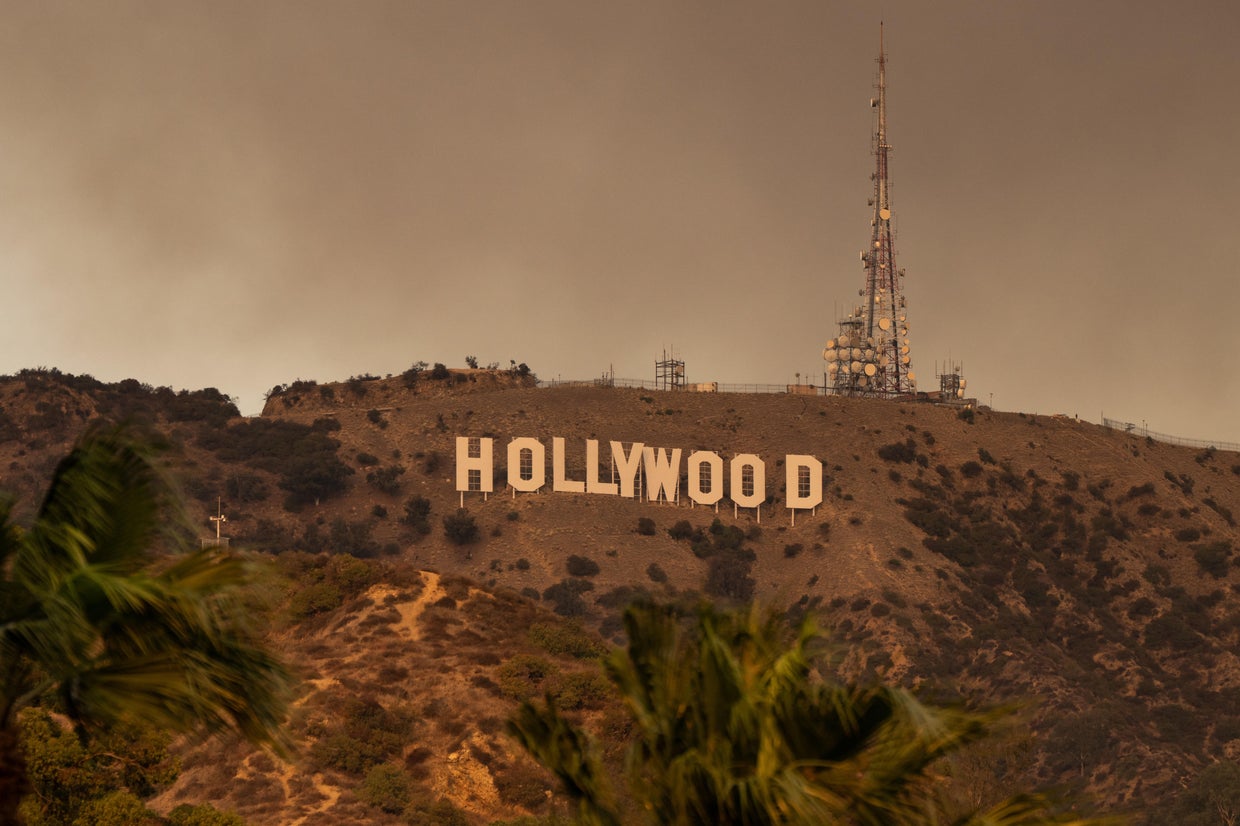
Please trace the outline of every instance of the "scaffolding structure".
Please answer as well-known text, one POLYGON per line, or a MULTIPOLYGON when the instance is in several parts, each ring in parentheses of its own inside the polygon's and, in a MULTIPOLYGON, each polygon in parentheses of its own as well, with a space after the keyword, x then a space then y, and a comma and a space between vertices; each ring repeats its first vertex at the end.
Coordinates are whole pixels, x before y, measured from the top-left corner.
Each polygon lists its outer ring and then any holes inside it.
POLYGON ((941 371, 937 362, 935 366, 936 374, 939 381, 939 402, 957 405, 966 405, 975 404, 976 400, 966 398, 967 381, 963 376, 963 364, 949 360, 943 363, 941 371))
POLYGON ((662 390, 679 390, 685 388, 685 361, 676 359, 673 355, 669 357, 668 352, 664 349, 662 359, 655 362, 655 388, 662 390))
POLYGON ((877 111, 874 141, 875 171, 872 175, 874 193, 868 204, 873 208, 871 241, 868 247, 859 254, 866 273, 864 288, 858 292, 863 301, 838 322, 838 336, 829 340, 824 351, 828 386, 834 394, 891 397, 908 396, 916 391, 915 375, 912 369, 905 299, 903 293, 904 270, 897 268, 889 188, 888 157, 891 147, 887 138, 885 56, 881 22, 877 98, 871 98, 871 107, 877 111))

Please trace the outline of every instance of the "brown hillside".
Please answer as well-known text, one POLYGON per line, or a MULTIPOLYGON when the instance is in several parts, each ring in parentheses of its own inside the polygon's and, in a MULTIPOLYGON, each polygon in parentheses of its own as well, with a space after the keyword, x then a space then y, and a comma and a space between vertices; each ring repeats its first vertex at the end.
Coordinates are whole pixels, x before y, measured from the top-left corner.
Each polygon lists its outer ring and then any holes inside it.
MULTIPOLYGON (((516 656, 532 651, 525 628, 556 609, 615 634, 617 609, 639 589, 675 599, 699 592, 752 596, 793 611, 817 609, 849 648, 843 667, 856 675, 876 671, 938 692, 1039 701, 1032 713, 1037 755, 1023 770, 1042 781, 1082 784, 1111 806, 1160 807, 1210 759, 1240 756, 1240 580, 1233 513, 1240 512, 1240 455, 1162 445, 1066 418, 978 411, 969 421, 951 407, 805 396, 669 393, 589 387, 540 389, 492 371, 458 371, 446 380, 367 379, 327 385, 299 381, 271 397, 260 421, 154 417, 179 447, 187 487, 204 522, 222 496, 233 541, 277 550, 350 551, 406 585, 380 580, 321 610, 298 609, 280 638, 305 668, 308 682, 295 725, 308 750, 292 770, 237 752, 231 760, 207 760, 201 746, 186 753, 187 773, 165 799, 220 799, 262 823, 382 821, 356 797, 361 777, 325 763, 315 744, 332 734, 314 715, 361 696, 414 717, 400 756, 429 799, 444 798, 480 822, 541 809, 535 797, 498 799, 485 789, 527 772, 497 727, 515 701, 489 687, 516 656), (589 494, 510 494, 465 494, 465 506, 478 525, 478 541, 460 546, 446 541, 442 520, 459 506, 453 480, 456 436, 495 438, 497 467, 511 438, 530 435, 549 447, 553 435, 567 439, 569 478, 583 479, 585 439, 640 441, 650 446, 760 455, 766 463, 768 500, 761 514, 643 502, 589 494), (336 457, 352 469, 340 492, 286 510, 284 476, 257 454, 229 455, 240 430, 276 423, 337 440, 336 457), (810 453, 824 462, 824 505, 792 524, 783 503, 783 456, 810 453), (429 535, 397 521, 412 496, 430 501, 429 535), (422 597, 438 577, 464 590, 428 614, 422 597), (437 616, 441 645, 427 648, 417 625, 437 616), (469 612, 484 605, 509 619, 473 620, 469 612), (472 780, 435 780, 478 763, 472 780), (584 558, 579 577, 568 572, 569 556, 584 558), (491 760, 463 758, 471 743, 491 760), (654 535, 637 532, 642 518, 654 520, 654 535), (690 524, 685 538, 668 535, 683 520, 690 524)), ((114 405, 89 388, 30 387, 0 383, 12 437, 0 442, 1 486, 33 492, 81 425, 114 405), (64 414, 44 427, 39 401, 64 414)), ((280 554, 293 600, 311 583, 333 581, 298 555, 280 554)))

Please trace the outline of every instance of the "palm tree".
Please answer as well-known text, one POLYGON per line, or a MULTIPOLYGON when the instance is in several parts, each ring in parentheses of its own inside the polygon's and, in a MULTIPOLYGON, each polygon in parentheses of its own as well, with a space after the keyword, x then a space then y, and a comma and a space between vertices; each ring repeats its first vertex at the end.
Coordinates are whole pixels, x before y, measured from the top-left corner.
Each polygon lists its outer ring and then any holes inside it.
POLYGON ((51 702, 84 733, 129 717, 175 731, 233 729, 251 741, 280 748, 289 672, 260 642, 258 631, 247 624, 243 587, 253 580, 251 566, 240 557, 218 548, 188 550, 189 526, 158 459, 158 451, 118 427, 89 432, 59 464, 32 525, 24 531, 11 521, 11 501, 0 502, 0 824, 17 823, 17 805, 29 786, 20 747, 18 713, 27 706, 51 702))
MULTIPOLYGON (((603 664, 633 718, 635 734, 624 765, 628 789, 650 821, 657 824, 844 824, 854 826, 950 823, 954 826, 1009 826, 1040 824, 1097 824, 1103 821, 1056 813, 1050 798, 1035 794, 1018 795, 986 811, 947 819, 939 798, 935 763, 991 733, 1009 709, 974 710, 924 705, 905 690, 881 685, 857 687, 821 679, 814 667, 823 639, 809 618, 792 633, 780 616, 755 609, 733 614, 702 606, 688 630, 672 608, 640 602, 626 610, 627 649, 615 649, 603 664)), ((610 785, 589 737, 557 710, 549 696, 545 705, 522 704, 508 729, 540 762, 563 781, 586 823, 614 826, 622 820, 610 785)))

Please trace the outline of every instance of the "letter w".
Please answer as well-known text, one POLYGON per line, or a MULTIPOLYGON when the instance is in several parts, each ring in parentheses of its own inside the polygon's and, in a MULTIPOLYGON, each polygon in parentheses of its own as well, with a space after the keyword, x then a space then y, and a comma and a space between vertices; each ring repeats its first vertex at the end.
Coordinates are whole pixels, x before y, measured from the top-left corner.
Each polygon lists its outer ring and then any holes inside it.
POLYGON ((673 449, 644 447, 643 452, 643 462, 646 479, 647 497, 649 501, 657 501, 661 494, 666 502, 676 502, 679 482, 679 472, 682 452, 679 448, 673 449))

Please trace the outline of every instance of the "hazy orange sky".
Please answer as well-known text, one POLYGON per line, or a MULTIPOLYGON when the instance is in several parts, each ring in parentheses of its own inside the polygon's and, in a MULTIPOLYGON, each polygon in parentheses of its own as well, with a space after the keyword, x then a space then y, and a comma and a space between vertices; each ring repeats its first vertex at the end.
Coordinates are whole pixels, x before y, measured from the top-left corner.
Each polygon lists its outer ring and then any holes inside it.
POLYGON ((1126 419, 1178 435, 1240 442, 1237 314, 1240 192, 1240 5, 1226 2, 1152 3, 1037 0, 853 3, 813 2, 122 2, 0 2, 0 263, 6 298, 0 308, 0 373, 36 366, 178 387, 218 386, 252 414, 275 383, 401 372, 413 362, 526 361, 542 378, 653 377, 653 360, 669 345, 686 360, 689 381, 789 383, 796 372, 822 377, 821 347, 863 283, 858 252, 869 240, 872 111, 880 17, 886 20, 893 209, 920 386, 933 388, 935 361, 962 360, 973 393, 1000 409, 1126 419))

